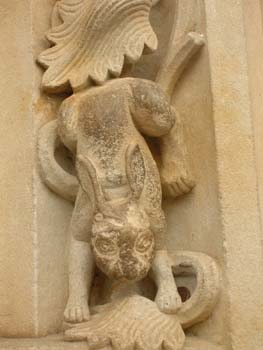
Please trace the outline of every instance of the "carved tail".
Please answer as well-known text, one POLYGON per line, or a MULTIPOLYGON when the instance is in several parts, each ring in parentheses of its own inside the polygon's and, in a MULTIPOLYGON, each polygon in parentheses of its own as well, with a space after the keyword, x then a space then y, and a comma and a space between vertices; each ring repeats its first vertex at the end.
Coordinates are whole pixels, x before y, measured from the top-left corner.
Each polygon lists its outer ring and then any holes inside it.
POLYGON ((195 288, 190 298, 185 302, 183 304, 177 315, 179 318, 183 328, 185 329, 195 324, 205 320, 211 313, 218 299, 220 288, 220 276, 219 269, 214 259, 203 253, 186 251, 176 251, 174 258, 175 263, 172 267, 175 276, 195 276, 196 282, 195 288))
POLYGON ((66 172, 56 161, 54 153, 60 142, 59 137, 57 131, 57 121, 53 120, 43 126, 40 130, 38 138, 38 155, 40 170, 40 174, 42 179, 49 188, 60 196, 69 201, 74 202, 78 193, 79 185, 78 181, 76 177, 66 172))
MULTIPOLYGON (((212 312, 218 300, 220 289, 220 282, 221 280, 219 268, 214 259, 203 253, 186 251, 176 251, 173 257, 175 263, 172 267, 175 277, 184 276, 194 276, 196 280, 195 287, 190 299, 183 303, 181 308, 176 314, 183 328, 186 329, 194 325, 207 319, 212 312)), ((93 314, 107 311, 106 310, 111 303, 92 307, 91 310, 93 314)))

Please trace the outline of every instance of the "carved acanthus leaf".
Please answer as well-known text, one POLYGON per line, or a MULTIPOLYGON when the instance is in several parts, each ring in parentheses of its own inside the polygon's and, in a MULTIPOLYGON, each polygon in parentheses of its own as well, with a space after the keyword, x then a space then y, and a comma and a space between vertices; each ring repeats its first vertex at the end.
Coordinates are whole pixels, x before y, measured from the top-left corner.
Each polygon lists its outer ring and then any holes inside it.
POLYGON ((153 0, 61 0, 56 5, 56 13, 61 19, 62 23, 53 27, 47 37, 54 46, 46 50, 39 56, 38 60, 47 70, 44 75, 42 84, 45 89, 51 92, 61 92, 71 87, 76 91, 93 83, 102 84, 111 76, 118 77, 122 72, 125 57, 130 62, 137 62, 144 51, 145 45, 151 52, 157 48, 157 39, 149 22, 149 15, 153 0))

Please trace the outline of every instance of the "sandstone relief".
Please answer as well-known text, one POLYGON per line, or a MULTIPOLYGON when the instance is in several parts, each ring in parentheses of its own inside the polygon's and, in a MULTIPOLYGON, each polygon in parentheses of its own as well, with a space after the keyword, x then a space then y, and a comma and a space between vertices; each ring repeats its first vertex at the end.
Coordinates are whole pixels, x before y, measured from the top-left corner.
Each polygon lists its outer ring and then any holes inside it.
POLYGON ((59 0, 55 5, 52 17, 52 27, 47 37, 52 46, 39 55, 39 63, 46 69, 43 78, 42 87, 46 92, 54 94, 68 94, 61 105, 57 118, 43 126, 39 132, 38 149, 40 175, 48 187, 62 197, 74 203, 74 211, 70 223, 71 242, 69 262, 69 295, 64 314, 64 320, 66 325, 65 340, 72 341, 86 340, 91 348, 110 346, 115 349, 183 349, 185 336, 183 330, 205 319, 212 311, 217 299, 219 288, 219 274, 217 266, 213 259, 202 253, 178 251, 174 260, 168 255, 165 241, 166 221, 162 206, 162 198, 167 197, 174 199, 191 191, 195 184, 187 160, 187 150, 179 111, 175 110, 171 103, 171 98, 177 83, 191 59, 204 44, 205 40, 202 34, 197 31, 199 0, 177 0, 174 25, 166 55, 155 82, 129 76, 131 66, 140 60, 141 56, 157 49, 158 41, 149 21, 150 10, 159 1, 147 0, 59 0), (101 270, 112 283, 111 297, 108 303, 101 305, 89 305, 95 267, 101 270), (197 283, 191 296, 182 302, 175 283, 175 275, 186 274, 189 270, 194 271, 197 283), (70 174, 59 165, 55 157, 55 150, 61 143, 68 149, 75 171, 70 174), (155 299, 151 300, 138 293, 138 283, 148 275, 153 279, 157 289, 155 299))

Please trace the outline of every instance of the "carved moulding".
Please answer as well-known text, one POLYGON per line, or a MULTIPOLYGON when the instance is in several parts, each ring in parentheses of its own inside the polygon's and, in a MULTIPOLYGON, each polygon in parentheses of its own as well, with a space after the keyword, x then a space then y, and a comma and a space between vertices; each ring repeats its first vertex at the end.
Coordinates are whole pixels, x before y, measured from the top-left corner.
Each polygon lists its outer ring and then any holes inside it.
POLYGON ((189 192, 194 186, 186 162, 186 148, 179 116, 170 105, 174 87, 191 58, 204 45, 204 38, 197 30, 199 19, 199 1, 193 0, 176 2, 177 19, 172 29, 168 51, 155 82, 149 82, 133 78, 121 78, 125 64, 137 62, 145 51, 154 51, 157 47, 157 40, 149 21, 150 8, 159 1, 145 0, 61 0, 56 3, 52 19, 53 26, 48 38, 53 46, 40 54, 39 61, 46 69, 42 85, 47 92, 56 93, 74 91, 62 104, 57 120, 48 123, 40 130, 38 148, 41 177, 48 187, 62 197, 75 203, 71 226, 72 241, 69 278, 70 294, 65 313, 65 319, 70 327, 65 333, 65 341, 87 340, 90 349, 110 346, 116 349, 154 349, 159 350, 182 349, 185 341, 184 329, 207 318, 214 308, 219 293, 219 274, 217 266, 213 259, 201 253, 178 252, 173 259, 169 258, 163 239, 165 221, 161 206, 162 194, 168 197, 175 197, 189 192), (92 307, 88 305, 89 293, 84 288, 91 289, 94 264, 115 282, 115 296, 113 301, 102 306, 92 307), (173 276, 188 274, 189 268, 196 277, 196 286, 189 299, 181 304, 173 276), (157 294, 154 301, 136 294, 136 283, 147 275, 151 268, 157 288, 157 294), (59 166, 55 158, 55 149, 62 143, 68 148, 75 163, 76 176, 69 174, 59 166), (162 159, 160 163, 143 138, 144 134, 159 139, 162 159), (88 251, 83 254, 83 249, 76 249, 76 241, 88 243, 88 251), (180 169, 175 175, 174 168, 180 169))

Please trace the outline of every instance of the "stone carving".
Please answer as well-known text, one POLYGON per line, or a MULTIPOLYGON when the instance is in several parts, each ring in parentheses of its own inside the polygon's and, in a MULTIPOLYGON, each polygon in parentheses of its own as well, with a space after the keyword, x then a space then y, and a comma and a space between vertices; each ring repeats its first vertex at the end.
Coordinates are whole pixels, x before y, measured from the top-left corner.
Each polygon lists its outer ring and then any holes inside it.
POLYGON ((178 251, 173 260, 177 262, 171 266, 175 276, 196 274, 196 285, 194 291, 191 291, 191 298, 184 302, 176 314, 163 314, 158 311, 155 303, 135 294, 130 285, 126 289, 122 286, 118 286, 117 294, 114 301, 105 305, 91 308, 92 316, 91 321, 85 322, 70 329, 65 332, 65 339, 69 341, 76 341, 87 340, 90 348, 102 348, 108 345, 112 345, 114 349, 130 349, 134 348, 143 349, 181 349, 184 343, 184 335, 181 328, 186 329, 195 323, 203 321, 208 317, 216 303, 219 289, 220 278, 218 268, 213 259, 206 255, 201 253, 178 251))
POLYGON ((174 197, 189 192, 194 185, 185 163, 186 148, 179 117, 170 104, 170 100, 175 84, 192 56, 203 45, 203 36, 196 31, 197 0, 183 1, 177 3, 178 19, 172 31, 168 52, 155 82, 129 77, 123 78, 121 74, 126 64, 137 62, 145 51, 154 51, 157 47, 157 39, 149 22, 149 14, 152 6, 159 1, 144 0, 61 0, 56 3, 52 19, 53 26, 47 38, 54 45, 40 55, 39 61, 46 69, 43 79, 43 88, 49 92, 56 93, 73 91, 72 95, 64 100, 60 108, 57 120, 50 122, 39 131, 39 148, 40 173, 45 183, 59 195, 75 203, 70 229, 71 233, 71 244, 69 268, 69 298, 64 315, 67 322, 77 324, 73 329, 66 332, 66 340, 78 340, 87 339, 90 347, 101 347, 110 344, 117 349, 135 348, 144 349, 181 349, 185 340, 181 325, 186 327, 207 317, 215 303, 218 290, 218 272, 215 264, 210 258, 186 253, 178 267, 197 266, 197 287, 194 295, 183 306, 176 287, 172 266, 176 266, 168 255, 164 241, 166 226, 162 205, 162 191, 167 196, 174 197), (88 304, 95 265, 116 283, 113 303, 91 311, 88 304), (68 174, 56 162, 54 154, 56 148, 61 141, 70 152, 75 165, 76 176, 68 174), (146 277, 150 270, 157 287, 155 302, 135 294, 136 283, 146 277), (160 153, 160 157, 149 148, 143 136, 155 137, 160 153), (199 278, 203 275, 214 283, 204 288, 199 278), (149 322, 157 325, 154 330, 156 337, 152 338, 152 328, 148 326, 149 322), (124 332, 121 325, 125 322, 128 328, 124 332))
POLYGON ((134 295, 129 297, 123 298, 109 304, 99 313, 93 316, 92 322, 85 323, 66 332, 65 339, 69 341, 74 341, 87 340, 90 349, 104 348, 106 346, 111 346, 115 349, 168 349, 181 349, 184 344, 185 338, 184 333, 176 316, 172 315, 168 315, 161 313, 153 302, 143 297, 134 295))
POLYGON ((96 1, 63 0, 57 2, 56 10, 62 21, 61 25, 53 27, 47 37, 49 41, 55 45, 42 53, 39 57, 39 62, 47 68, 43 78, 43 86, 47 91, 54 92, 64 91, 71 88, 76 92, 90 86, 94 82, 100 85, 112 77, 119 77, 122 71, 124 63, 124 56, 131 63, 136 62, 141 56, 145 46, 151 51, 157 49, 157 39, 149 22, 149 14, 152 4, 151 0, 145 0, 128 2, 124 0, 96 1))

